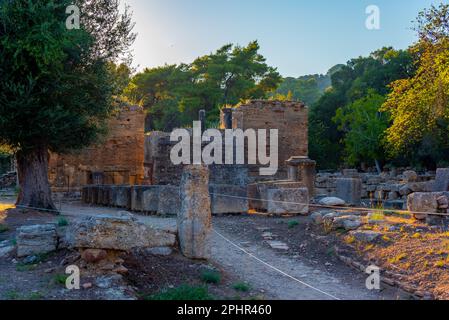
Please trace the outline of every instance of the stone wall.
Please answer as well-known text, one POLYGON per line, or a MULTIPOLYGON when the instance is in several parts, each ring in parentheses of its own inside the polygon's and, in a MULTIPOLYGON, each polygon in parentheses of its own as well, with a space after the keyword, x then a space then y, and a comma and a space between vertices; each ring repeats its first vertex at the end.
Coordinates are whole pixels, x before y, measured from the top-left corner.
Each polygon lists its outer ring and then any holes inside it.
MULTIPOLYGON (((308 109, 302 102, 269 100, 252 100, 248 102, 232 109, 232 128, 245 130, 250 129, 278 129, 279 141, 279 169, 277 175, 266 180, 281 179, 287 179, 287 170, 286 161, 293 156, 308 156, 308 109)), ((259 176, 259 166, 250 166, 249 172, 250 176, 259 176)), ((221 121, 221 127, 226 128, 224 112, 222 112, 221 121)))
MULTIPOLYGON (((287 178, 287 168, 286 161, 292 156, 308 156, 308 110, 303 103, 295 102, 253 100, 232 110, 227 109, 222 112, 221 119, 221 130, 226 128, 224 113, 229 112, 232 117, 232 129, 279 129, 279 170, 275 176, 261 176, 259 172, 260 165, 210 165, 210 181, 215 184, 244 185, 257 181, 267 181, 287 178)), ((145 142, 145 180, 150 184, 168 184, 179 185, 183 165, 175 166, 170 161, 170 150, 177 142, 170 142, 170 133, 164 132, 151 132, 146 135, 145 142)), ((245 159, 247 159, 247 151, 245 147, 245 159)), ((224 142, 224 130, 222 130, 222 134, 224 142)), ((223 148, 223 160, 225 154, 223 148)))
POLYGON ((144 177, 144 125, 145 115, 143 110, 139 107, 129 106, 125 106, 114 116, 109 121, 109 126, 108 134, 101 142, 74 153, 65 155, 51 154, 49 164, 49 179, 54 192, 78 192, 82 186, 94 183, 101 184, 113 184, 117 185, 126 184, 142 184, 144 177))
POLYGON ((406 201, 407 196, 414 192, 428 192, 432 191, 435 177, 435 173, 430 172, 422 174, 417 174, 416 172, 408 170, 396 172, 378 174, 366 173, 358 173, 357 170, 343 170, 342 172, 326 173, 322 172, 317 174, 315 182, 315 191, 317 196, 334 196, 338 195, 337 188, 337 180, 344 178, 360 178, 362 182, 362 198, 376 201, 380 201, 394 206, 395 204, 399 206, 406 201))

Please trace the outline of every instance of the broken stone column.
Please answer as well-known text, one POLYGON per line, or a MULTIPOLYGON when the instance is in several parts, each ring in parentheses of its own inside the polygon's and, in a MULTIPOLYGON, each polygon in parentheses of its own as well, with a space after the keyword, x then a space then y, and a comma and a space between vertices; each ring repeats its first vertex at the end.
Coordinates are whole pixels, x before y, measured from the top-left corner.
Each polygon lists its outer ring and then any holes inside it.
POLYGON ((295 156, 287 160, 288 172, 288 180, 298 181, 302 182, 308 190, 310 199, 314 196, 315 192, 316 161, 311 160, 307 157, 301 156, 295 156))
POLYGON ((449 191, 449 168, 438 168, 436 172, 436 177, 435 181, 433 185, 433 191, 436 192, 445 191, 449 191))
POLYGON ((190 165, 184 167, 180 188, 180 193, 182 201, 180 212, 178 214, 178 233, 181 251, 185 257, 196 259, 207 259, 210 255, 210 240, 212 228, 211 225, 211 205, 208 187, 209 177, 209 171, 207 167, 202 165, 190 165))
POLYGON ((337 178, 336 181, 336 196, 344 201, 348 204, 355 205, 360 205, 361 201, 362 193, 362 180, 359 178, 337 178))

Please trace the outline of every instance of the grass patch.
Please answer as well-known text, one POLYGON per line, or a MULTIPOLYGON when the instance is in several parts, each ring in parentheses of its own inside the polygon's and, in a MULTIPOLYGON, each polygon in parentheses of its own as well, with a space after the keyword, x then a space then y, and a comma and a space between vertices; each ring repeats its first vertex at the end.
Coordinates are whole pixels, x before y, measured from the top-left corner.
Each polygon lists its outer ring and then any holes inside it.
POLYGON ((63 217, 60 217, 57 222, 57 224, 59 227, 63 227, 68 226, 69 223, 67 219, 63 217))
POLYGON ((232 286, 234 290, 242 292, 247 292, 252 288, 249 285, 243 282, 237 282, 232 286))
POLYGON ((7 300, 18 300, 20 299, 20 295, 17 291, 13 290, 6 292, 4 295, 7 300))
POLYGON ((26 272, 34 270, 37 266, 37 264, 28 264, 18 263, 16 266, 16 271, 21 272, 26 272))
POLYGON ((3 224, 0 224, 0 233, 3 233, 9 231, 9 227, 3 224))
POLYGON ((206 270, 202 272, 201 276, 201 280, 206 283, 211 283, 216 284, 220 283, 221 279, 221 276, 219 272, 212 270, 206 270))
POLYGON ((292 229, 298 226, 299 224, 299 222, 295 220, 291 221, 288 223, 288 228, 291 229, 292 229))
POLYGON ((214 297, 208 293, 208 289, 204 286, 195 286, 183 285, 176 288, 162 290, 161 292, 145 297, 145 300, 175 300, 177 301, 182 300, 186 300, 190 301, 195 300, 214 300, 214 297))
POLYGON ((59 284, 64 286, 66 285, 66 281, 68 277, 68 275, 64 274, 56 274, 55 276, 54 274, 53 281, 57 284, 59 284))
POLYGON ((38 292, 33 292, 27 296, 27 300, 40 300, 44 299, 44 295, 42 293, 38 292))

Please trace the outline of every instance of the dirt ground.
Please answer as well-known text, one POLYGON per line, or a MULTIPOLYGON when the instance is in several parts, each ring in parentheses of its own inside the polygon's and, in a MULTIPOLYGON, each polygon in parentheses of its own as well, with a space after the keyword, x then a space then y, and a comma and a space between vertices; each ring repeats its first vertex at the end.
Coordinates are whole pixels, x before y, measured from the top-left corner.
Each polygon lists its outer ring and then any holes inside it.
MULTIPOLYGON (((188 260, 176 252, 169 256, 156 256, 142 252, 133 252, 123 256, 128 273, 119 280, 110 275, 103 276, 87 273, 81 275, 81 281, 86 288, 69 292, 63 285, 65 266, 79 258, 79 253, 65 250, 52 255, 40 257, 36 263, 27 264, 13 256, 0 259, 0 299, 138 299, 157 298, 158 294, 172 291, 185 286, 203 290, 203 297, 222 299, 375 299, 379 300, 412 299, 413 296, 394 286, 383 285, 380 291, 368 291, 365 286, 366 274, 347 266, 336 254, 335 248, 366 266, 374 264, 390 275, 396 276, 396 280, 413 287, 415 291, 430 292, 435 299, 449 299, 449 277, 447 272, 449 257, 449 231, 440 228, 427 226, 414 220, 394 216, 385 218, 385 222, 362 227, 366 229, 382 232, 382 238, 373 243, 361 243, 343 231, 331 232, 313 224, 310 217, 273 217, 253 214, 249 215, 213 217, 212 259, 208 262, 188 260), (292 280, 270 267, 278 269, 300 281, 292 280)), ((7 240, 14 242, 16 228, 20 225, 53 222, 57 222, 59 218, 51 214, 11 209, 11 199, 0 199, 0 241, 7 240)), ((74 213, 66 217, 69 221, 75 217, 77 211, 83 214, 111 212, 117 209, 90 207, 71 203, 64 206, 74 213)), ((138 217, 145 222, 155 221, 163 226, 172 227, 176 220, 147 217, 138 217)))

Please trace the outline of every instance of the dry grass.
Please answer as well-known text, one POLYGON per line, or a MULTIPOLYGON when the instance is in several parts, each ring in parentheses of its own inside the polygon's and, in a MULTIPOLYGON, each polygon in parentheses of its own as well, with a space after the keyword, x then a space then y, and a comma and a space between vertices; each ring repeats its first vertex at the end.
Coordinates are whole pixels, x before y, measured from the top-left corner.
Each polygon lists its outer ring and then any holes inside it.
POLYGON ((382 269, 403 275, 403 281, 416 287, 423 291, 432 292, 437 299, 449 299, 449 232, 444 232, 436 230, 431 230, 425 225, 413 220, 406 219, 399 217, 386 217, 386 223, 381 225, 366 225, 363 229, 377 231, 383 234, 380 240, 374 244, 361 243, 345 237, 342 240, 348 245, 352 247, 354 252, 365 260, 373 262, 382 269), (389 231, 392 225, 397 225, 397 231, 389 231))

